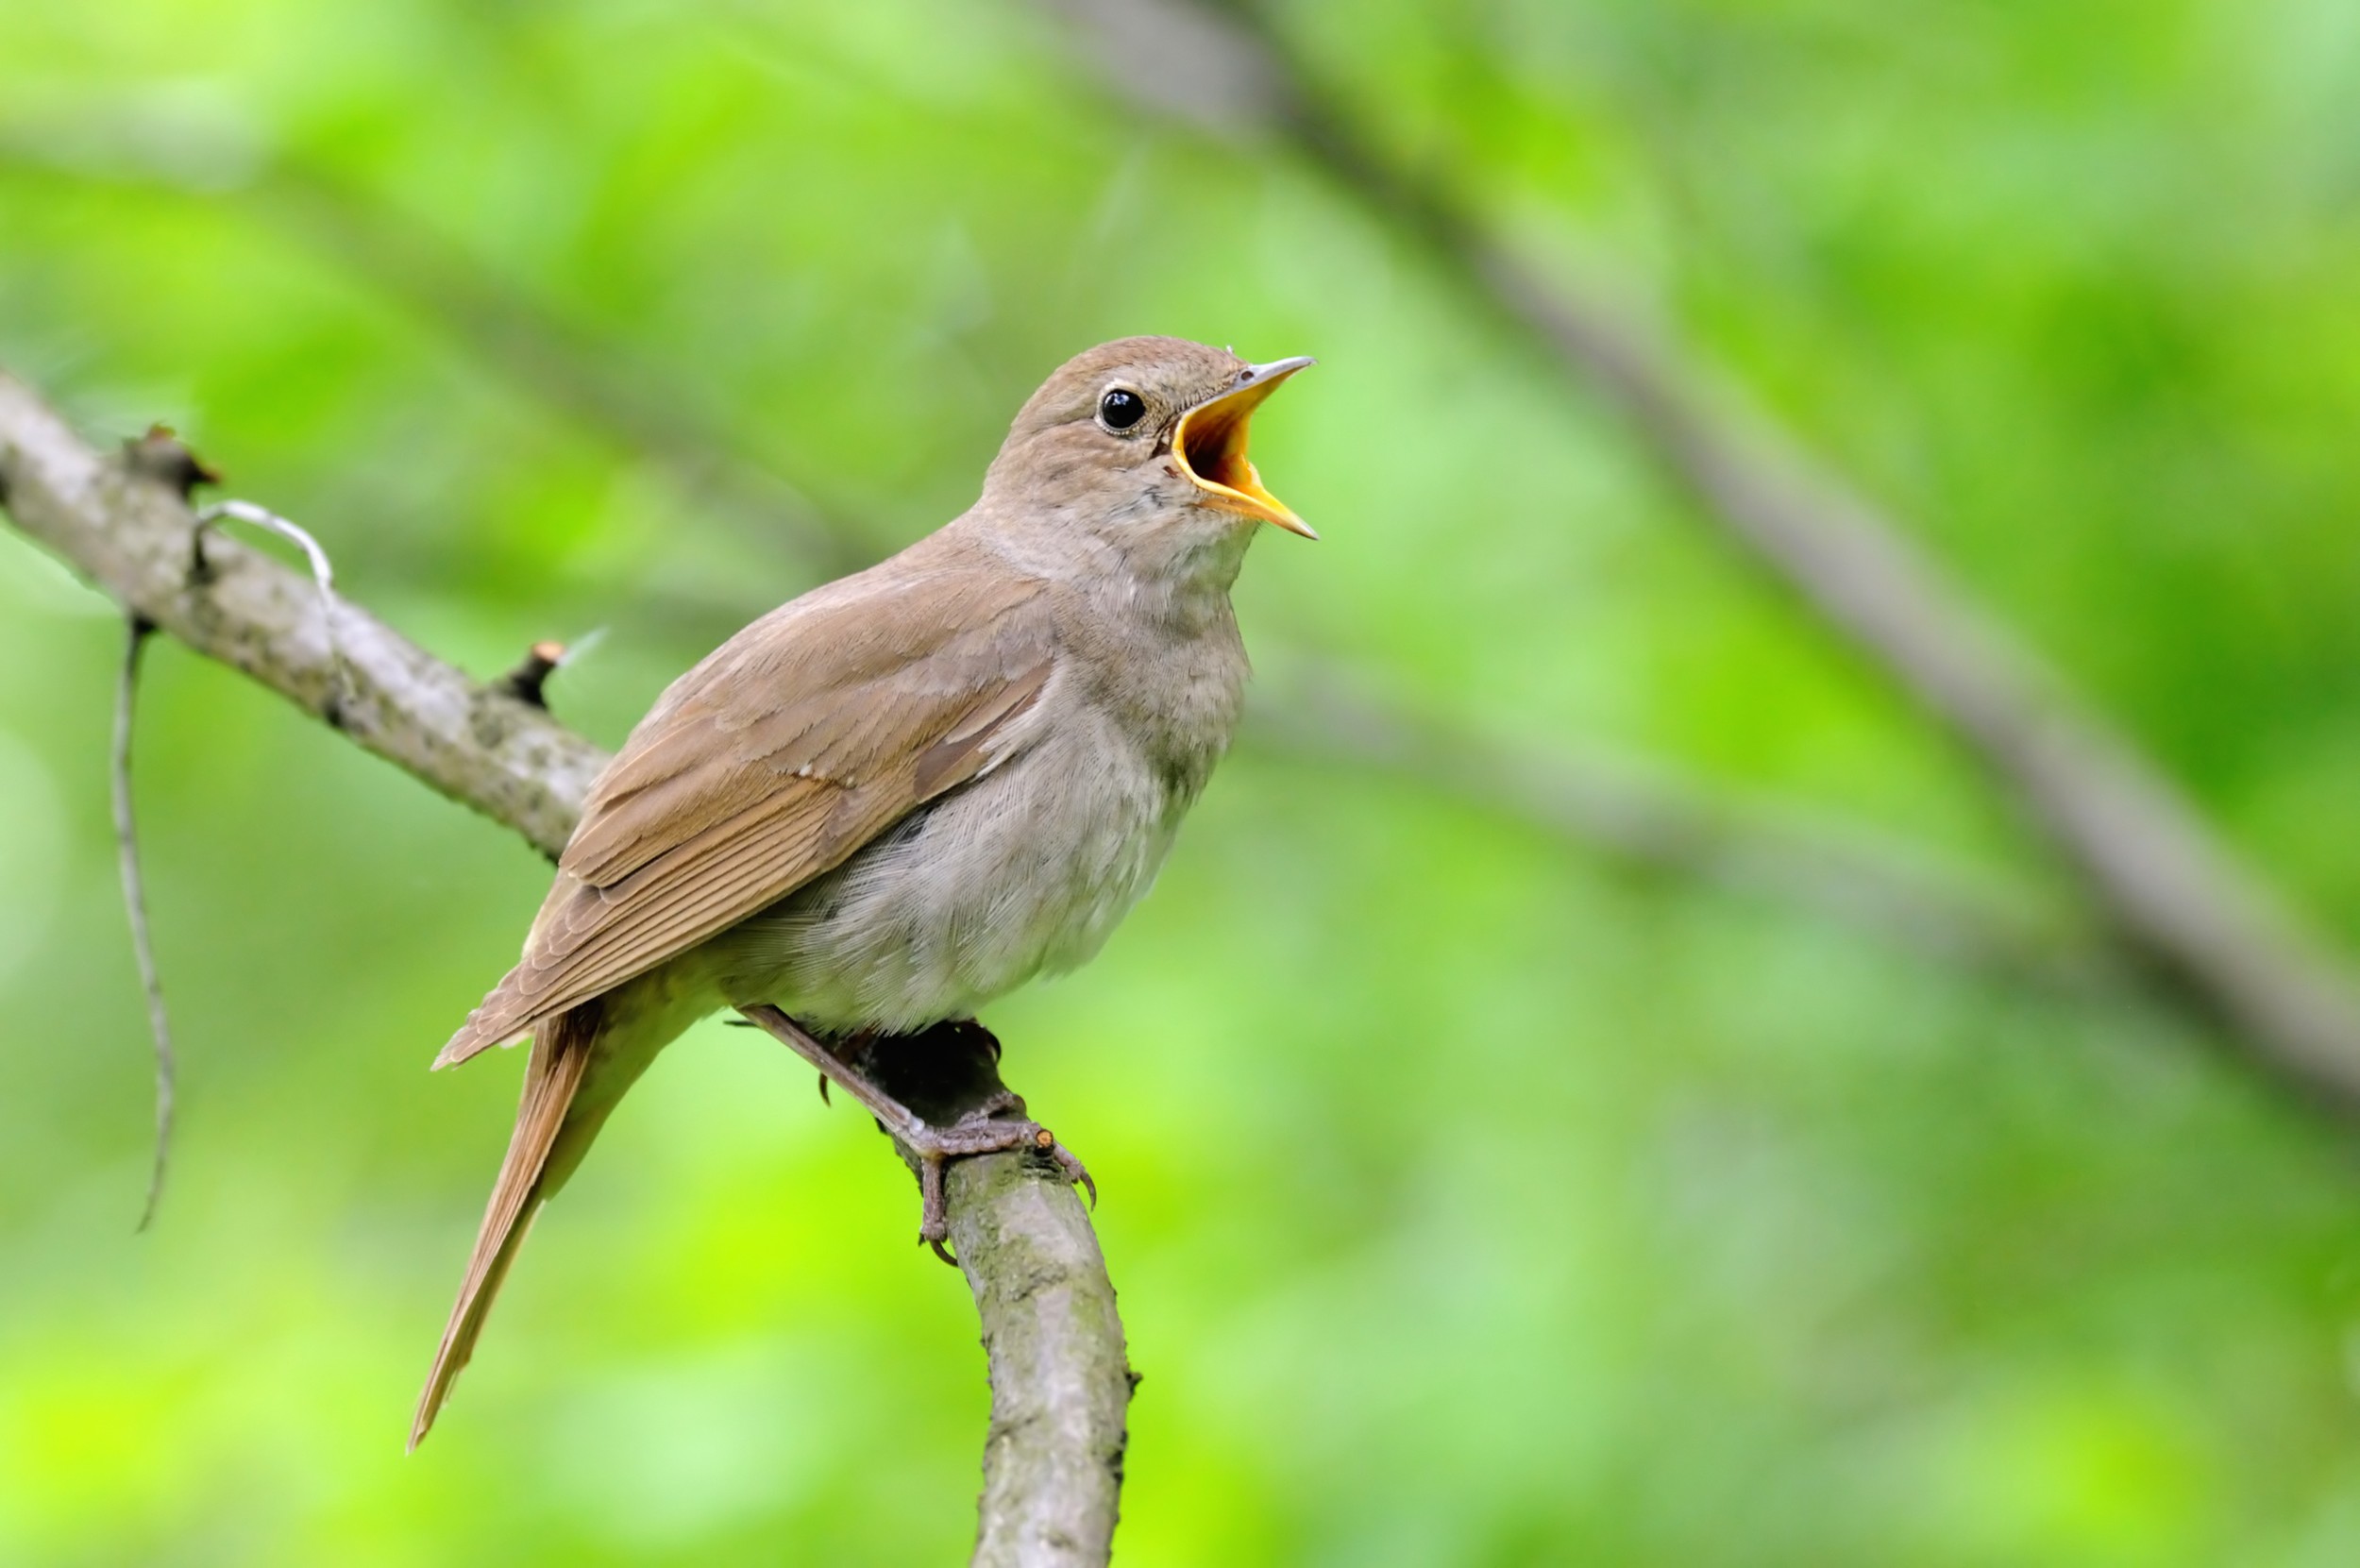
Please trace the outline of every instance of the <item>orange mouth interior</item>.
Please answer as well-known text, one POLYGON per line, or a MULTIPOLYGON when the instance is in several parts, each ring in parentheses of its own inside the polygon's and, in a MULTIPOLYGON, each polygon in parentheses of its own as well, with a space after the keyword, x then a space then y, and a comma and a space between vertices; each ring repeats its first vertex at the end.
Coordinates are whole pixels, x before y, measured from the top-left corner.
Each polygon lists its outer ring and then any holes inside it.
POLYGON ((1263 521, 1312 539, 1318 534, 1262 484, 1257 471, 1247 456, 1248 430, 1252 413, 1284 378, 1252 383, 1196 406, 1182 416, 1174 432, 1173 450, 1186 473, 1205 494, 1205 504, 1263 521))

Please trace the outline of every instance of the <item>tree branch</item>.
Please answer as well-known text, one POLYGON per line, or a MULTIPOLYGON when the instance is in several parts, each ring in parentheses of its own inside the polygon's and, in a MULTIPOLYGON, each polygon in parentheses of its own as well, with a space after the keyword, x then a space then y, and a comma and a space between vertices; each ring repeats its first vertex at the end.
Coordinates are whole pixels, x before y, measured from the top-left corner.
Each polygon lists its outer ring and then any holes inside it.
MULTIPOLYGON (((95 452, 20 382, 0 374, 0 501, 16 522, 132 615, 258 681, 441 792, 514 830, 552 857, 563 847, 604 753, 527 700, 477 683, 346 601, 336 599, 332 647, 313 580, 228 540, 208 540, 198 565, 195 519, 175 486, 95 452)), ((990 1564, 1104 1564, 1114 1526, 1129 1384, 1121 1325, 1102 1256, 1081 1205, 1057 1173, 1013 1153, 958 1162, 949 1184, 953 1239, 980 1313, 994 1395, 976 1561, 990 1564)))
POLYGON ((1231 132, 1258 127, 1276 136, 1425 255, 1469 301, 1610 403, 1711 521, 1942 723, 1994 776, 2079 876, 2119 939, 2198 998, 2264 1065, 2349 1109, 2360 1108, 2360 988, 2340 958, 2295 919, 2137 748, 2073 697, 2058 675, 1913 545, 1905 530, 1832 475, 1670 337, 1650 335, 1609 301, 1542 273, 1492 236, 1442 183, 1389 157, 1332 95, 1264 8, 1249 0, 1050 0, 1079 25, 1107 70, 1139 101, 1231 132))

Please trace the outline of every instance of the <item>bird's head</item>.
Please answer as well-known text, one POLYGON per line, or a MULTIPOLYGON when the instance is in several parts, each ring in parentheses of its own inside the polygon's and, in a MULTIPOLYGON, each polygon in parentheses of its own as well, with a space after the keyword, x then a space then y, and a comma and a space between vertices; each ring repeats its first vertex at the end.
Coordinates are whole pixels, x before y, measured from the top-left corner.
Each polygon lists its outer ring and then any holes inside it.
POLYGON ((1254 364, 1224 349, 1169 337, 1137 337, 1101 344, 1063 364, 1023 406, 986 479, 985 500, 1001 516, 1021 513, 1030 524, 1056 530, 1085 529, 1119 546, 1155 541, 1159 548, 1249 534, 1256 523, 1268 523, 1311 539, 1315 531, 1266 488, 1246 454, 1250 416, 1280 382, 1314 362, 1304 357, 1254 364))

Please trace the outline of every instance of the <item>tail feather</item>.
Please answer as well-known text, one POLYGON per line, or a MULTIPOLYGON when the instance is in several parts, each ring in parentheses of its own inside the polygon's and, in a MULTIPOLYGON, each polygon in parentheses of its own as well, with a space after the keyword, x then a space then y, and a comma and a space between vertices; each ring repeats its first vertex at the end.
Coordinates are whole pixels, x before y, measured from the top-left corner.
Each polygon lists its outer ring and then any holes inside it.
POLYGON ((542 1202, 554 1190, 548 1163, 589 1066, 598 1031, 598 1008, 594 1004, 561 1014, 535 1028, 517 1121, 451 1315, 419 1402, 408 1444, 413 1451, 431 1425, 459 1373, 466 1364, 497 1292, 542 1202))

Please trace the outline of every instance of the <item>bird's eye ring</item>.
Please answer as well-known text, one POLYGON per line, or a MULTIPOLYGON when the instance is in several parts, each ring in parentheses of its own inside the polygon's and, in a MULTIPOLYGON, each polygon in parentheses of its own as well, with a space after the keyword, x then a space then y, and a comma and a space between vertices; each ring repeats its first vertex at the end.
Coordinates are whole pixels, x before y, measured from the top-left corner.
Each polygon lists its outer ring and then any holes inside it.
POLYGON ((1098 414, 1101 423, 1110 430, 1119 432, 1130 430, 1142 420, 1147 411, 1146 400, 1138 393, 1125 387, 1115 387, 1105 392, 1100 401, 1098 414))

